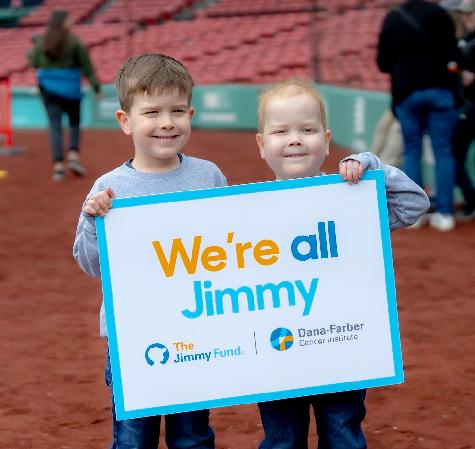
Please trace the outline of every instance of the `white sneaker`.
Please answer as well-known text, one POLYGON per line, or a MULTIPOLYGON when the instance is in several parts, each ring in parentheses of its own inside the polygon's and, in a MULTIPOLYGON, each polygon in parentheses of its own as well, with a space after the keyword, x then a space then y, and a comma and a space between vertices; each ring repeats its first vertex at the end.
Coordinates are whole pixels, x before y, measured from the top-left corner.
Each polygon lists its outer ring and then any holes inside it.
POLYGON ((455 220, 453 214, 444 214, 437 212, 432 214, 430 221, 430 226, 440 231, 449 231, 455 229, 455 220))

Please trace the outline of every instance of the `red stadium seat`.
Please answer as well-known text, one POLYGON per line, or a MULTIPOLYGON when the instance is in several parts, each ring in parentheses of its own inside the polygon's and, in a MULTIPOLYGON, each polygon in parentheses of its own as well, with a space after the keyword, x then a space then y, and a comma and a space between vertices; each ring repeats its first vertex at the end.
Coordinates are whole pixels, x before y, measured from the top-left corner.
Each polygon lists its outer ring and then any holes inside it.
POLYGON ((93 23, 74 25, 73 30, 91 50, 91 56, 102 82, 113 82, 118 69, 128 55, 144 52, 160 52, 169 54, 183 61, 191 71, 197 83, 217 83, 240 82, 252 83, 277 81, 290 76, 311 76, 312 66, 316 65, 319 82, 365 88, 388 89, 388 79, 377 70, 375 59, 378 32, 390 1, 386 0, 336 0, 326 3, 316 11, 311 11, 311 2, 304 0, 285 2, 278 0, 222 0, 202 10, 195 11, 193 20, 173 21, 175 14, 192 6, 197 0, 129 0, 130 10, 124 0, 117 0, 97 12, 98 7, 105 0, 46 0, 43 4, 21 22, 23 27, 15 29, 0 29, 5 70, 13 75, 14 82, 26 85, 35 85, 34 71, 28 68, 26 55, 31 45, 32 36, 43 32, 43 27, 31 27, 32 24, 44 25, 52 9, 62 6, 70 10, 73 20, 77 22, 89 16, 93 23), (130 35, 126 36, 124 23, 129 25, 130 35))

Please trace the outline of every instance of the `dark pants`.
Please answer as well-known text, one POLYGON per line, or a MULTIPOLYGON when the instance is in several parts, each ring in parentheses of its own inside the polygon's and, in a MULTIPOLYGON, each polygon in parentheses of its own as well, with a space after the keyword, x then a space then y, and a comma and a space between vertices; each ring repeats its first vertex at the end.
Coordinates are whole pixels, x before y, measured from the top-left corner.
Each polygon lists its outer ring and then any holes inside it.
MULTIPOLYGON (((165 415, 165 438, 168 449, 214 449, 214 434, 209 424, 209 410, 201 410, 198 411, 165 415)), ((161 416, 156 416, 118 421, 115 414, 115 409, 109 353, 106 360, 105 380, 110 391, 112 400, 113 438, 111 449, 157 449, 159 441, 161 416)))
POLYGON ((317 425, 318 443, 318 449, 367 449, 367 444, 361 426, 366 413, 364 402, 366 390, 356 390, 346 392, 311 396, 309 397, 259 403, 260 412, 265 434, 264 441, 260 444, 260 449, 307 449, 307 444, 310 414, 310 407, 312 405, 317 425))
POLYGON ((62 117, 63 113, 67 114, 70 126, 70 150, 79 151, 80 127, 80 100, 73 100, 61 97, 51 94, 40 87, 41 96, 47 113, 50 126, 49 132, 50 134, 50 145, 52 156, 54 162, 60 162, 64 160, 63 144, 62 137, 62 117))
POLYGON ((467 154, 472 142, 475 138, 475 104, 469 104, 465 109, 463 113, 459 118, 456 124, 454 131, 452 144, 455 159, 456 175, 456 185, 460 187, 464 196, 465 202, 468 207, 475 207, 475 190, 466 170, 466 162, 467 154))
POLYGON ((453 214, 453 191, 455 183, 455 164, 451 142, 453 131, 458 115, 452 91, 447 89, 431 88, 416 91, 412 93, 396 106, 396 115, 400 122, 404 143, 404 172, 415 182, 423 188, 421 166, 422 142, 425 131, 429 134, 433 149, 436 164, 435 168, 436 196, 435 201, 438 212, 445 214, 453 214))

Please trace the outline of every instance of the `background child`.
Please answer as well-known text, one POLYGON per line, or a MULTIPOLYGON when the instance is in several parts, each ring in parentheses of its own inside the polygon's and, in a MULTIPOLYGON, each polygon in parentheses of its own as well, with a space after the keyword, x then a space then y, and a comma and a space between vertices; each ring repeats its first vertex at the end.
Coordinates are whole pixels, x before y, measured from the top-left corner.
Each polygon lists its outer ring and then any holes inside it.
MULTIPOLYGON (((146 54, 130 58, 118 73, 116 82, 121 108, 115 114, 124 133, 132 138, 135 152, 133 158, 114 170, 102 176, 96 181, 87 197, 79 219, 74 247, 74 256, 83 270, 93 276, 100 277, 95 220, 95 216, 104 216, 111 207, 111 197, 127 197, 177 191, 225 186, 227 181, 221 172, 213 163, 181 154, 189 139, 191 131, 191 121, 194 111, 190 105, 193 81, 185 67, 173 58, 159 54, 146 54)), ((209 410, 166 415, 166 440, 168 448, 182 449, 187 448, 201 449, 214 447, 214 434, 209 425, 209 410)), ((160 416, 116 421, 109 354, 107 353, 105 377, 112 399, 113 434, 113 448, 125 448, 156 449, 159 441, 160 416)), ((102 337, 107 337, 104 307, 102 303, 100 318, 100 333, 102 337)))
MULTIPOLYGON (((256 137, 261 156, 274 172, 278 180, 321 175, 320 168, 329 152, 331 133, 327 127, 324 103, 312 84, 298 80, 292 80, 275 86, 261 95, 259 103, 259 132, 256 137)), ((365 416, 365 389, 346 392, 316 395, 302 398, 274 401, 259 404, 265 435, 260 449, 306 449, 307 445, 310 405, 314 411, 317 427, 319 449, 362 449, 367 447, 361 424, 365 416)), ((340 163, 339 171, 341 176, 351 184, 357 183, 366 169, 383 169, 385 174, 390 230, 412 225, 429 208, 429 200, 423 190, 399 169, 383 164, 373 153, 365 152, 345 158, 340 163)))

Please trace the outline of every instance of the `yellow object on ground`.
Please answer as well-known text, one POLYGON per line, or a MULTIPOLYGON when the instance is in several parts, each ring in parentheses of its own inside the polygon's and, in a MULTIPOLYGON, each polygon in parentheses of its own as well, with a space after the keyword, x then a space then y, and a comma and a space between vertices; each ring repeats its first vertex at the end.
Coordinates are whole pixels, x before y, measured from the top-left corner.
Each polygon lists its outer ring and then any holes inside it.
POLYGON ((2 179, 8 177, 8 171, 4 170, 0 170, 0 179, 2 179))

